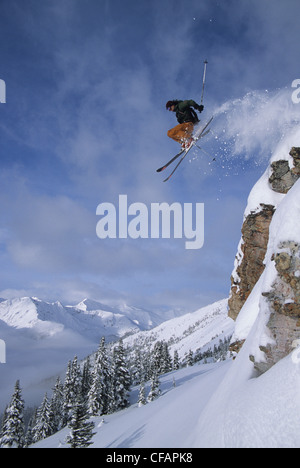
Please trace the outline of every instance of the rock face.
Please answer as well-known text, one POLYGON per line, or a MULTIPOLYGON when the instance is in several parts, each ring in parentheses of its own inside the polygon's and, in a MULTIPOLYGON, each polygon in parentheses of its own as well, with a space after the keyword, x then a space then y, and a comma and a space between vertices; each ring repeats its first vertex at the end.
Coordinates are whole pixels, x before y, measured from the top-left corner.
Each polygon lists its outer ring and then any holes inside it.
MULTIPOLYGON (((260 345, 260 349, 264 357, 257 362, 254 356, 249 356, 259 373, 264 372, 280 359, 290 353, 295 343, 300 337, 300 247, 299 240, 291 238, 275 246, 271 260, 276 269, 276 278, 272 284, 270 289, 261 293, 262 299, 265 303, 269 313, 267 327, 268 343, 260 345)), ((265 269, 265 261, 269 240, 269 231, 272 220, 277 207, 275 203, 257 203, 255 207, 246 214, 242 228, 242 237, 235 263, 235 268, 231 278, 231 289, 229 301, 229 316, 236 321, 241 310, 265 269)), ((271 163, 269 176, 266 189, 271 193, 284 195, 288 193, 300 177, 300 148, 293 147, 286 159, 280 159, 271 163)), ((238 352, 245 341, 245 337, 240 340, 236 335, 231 345, 231 351, 238 352)))
POLYGON ((235 271, 235 275, 231 277, 231 292, 229 300, 229 317, 235 320, 244 304, 261 275, 264 269, 264 260, 268 243, 269 227, 274 211, 274 206, 261 204, 261 210, 256 213, 252 213, 246 217, 242 228, 241 257, 241 262, 237 263, 237 267, 235 271))
POLYGON ((269 319, 267 325, 271 340, 266 346, 260 346, 260 350, 264 353, 265 357, 263 361, 256 362, 252 355, 251 359, 254 363, 256 369, 262 374, 283 357, 289 354, 300 337, 300 244, 290 241, 286 241, 279 245, 279 252, 273 255, 272 259, 275 263, 275 267, 277 272, 277 276, 270 291, 263 293, 263 295, 266 299, 270 312, 269 319))
POLYGON ((271 166, 273 171, 269 181, 274 191, 277 192, 286 194, 298 179, 300 174, 300 148, 293 147, 289 154, 293 157, 294 163, 294 168, 290 169, 288 160, 280 160, 272 163, 271 166))

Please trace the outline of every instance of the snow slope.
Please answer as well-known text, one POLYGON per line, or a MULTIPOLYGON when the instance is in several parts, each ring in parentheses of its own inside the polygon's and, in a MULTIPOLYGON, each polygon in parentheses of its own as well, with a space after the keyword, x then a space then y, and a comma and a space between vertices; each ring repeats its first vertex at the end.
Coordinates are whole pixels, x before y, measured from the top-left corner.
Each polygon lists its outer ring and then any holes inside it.
MULTIPOLYGON (((156 400, 141 407, 137 406, 138 389, 133 389, 131 396, 132 405, 127 409, 108 416, 94 418, 96 434, 93 439, 92 448, 194 448, 202 447, 230 448, 259 448, 300 447, 300 394, 299 390, 300 380, 299 374, 300 358, 295 355, 288 357, 273 367, 270 372, 256 379, 249 379, 249 367, 245 370, 244 359, 213 364, 199 365, 172 372, 161 377, 162 395, 156 400), (236 391, 231 391, 234 382, 236 391)), ((33 448, 68 448, 65 439, 69 432, 68 427, 58 433, 34 445, 33 448)))
POLYGON ((227 299, 225 299, 188 314, 173 319, 165 322, 156 327, 151 330, 132 335, 124 339, 124 344, 133 348, 140 347, 146 347, 147 343, 165 340, 169 345, 169 349, 172 356, 175 349, 178 351, 179 358, 182 359, 190 350, 195 351, 198 349, 206 350, 207 347, 212 347, 221 340, 232 335, 234 328, 234 321, 228 317, 227 299))
MULTIPOLYGON (((132 405, 127 409, 111 415, 104 416, 104 423, 102 417, 93 418, 95 425, 94 448, 153 448, 166 447, 170 448, 189 447, 190 439, 198 420, 199 410, 204 408, 213 390, 224 375, 231 363, 221 363, 223 364, 195 366, 169 373, 161 377, 161 385, 162 395, 156 400, 141 407, 137 406, 138 389, 133 390, 131 396, 132 405), (175 388, 173 378, 175 378, 175 388)), ((65 428, 58 433, 34 445, 33 448, 67 448, 65 438, 69 431, 65 428)), ((148 384, 146 391, 150 389, 148 384)))

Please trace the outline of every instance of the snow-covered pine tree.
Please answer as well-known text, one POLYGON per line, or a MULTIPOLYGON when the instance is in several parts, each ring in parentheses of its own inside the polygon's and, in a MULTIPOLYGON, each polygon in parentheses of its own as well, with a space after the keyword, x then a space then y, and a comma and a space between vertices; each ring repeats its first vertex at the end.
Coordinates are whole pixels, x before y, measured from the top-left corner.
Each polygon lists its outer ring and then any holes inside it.
POLYGON ((152 363, 151 369, 151 373, 154 374, 158 374, 158 375, 162 373, 162 369, 163 365, 162 366, 163 358, 163 345, 162 341, 157 341, 154 346, 152 354, 151 365, 152 363))
POLYGON ((154 372, 151 379, 151 386, 150 391, 147 398, 147 401, 150 402, 154 400, 159 396, 161 392, 160 387, 160 382, 158 376, 159 375, 155 372, 154 372))
POLYGON ((87 398, 89 392, 91 387, 92 381, 92 372, 91 368, 90 359, 88 356, 85 362, 84 362, 82 374, 82 378, 81 387, 82 395, 87 398))
POLYGON ((25 436, 24 413, 24 401, 22 397, 19 379, 15 385, 14 392, 12 396, 11 401, 5 412, 4 419, 0 441, 0 448, 23 448, 25 444, 25 436))
POLYGON ((33 429, 35 425, 36 417, 36 415, 33 415, 30 419, 27 426, 25 438, 25 442, 24 447, 27 448, 34 442, 33 439, 33 429))
POLYGON ((193 351, 191 350, 189 350, 187 357, 187 366, 193 366, 194 364, 194 360, 193 351))
POLYGON ((64 411, 63 406, 63 402, 64 388, 59 376, 56 381, 55 387, 53 389, 52 397, 50 403, 50 416, 51 424, 53 429, 53 433, 57 432, 63 427, 64 411))
POLYGON ((63 414, 64 412, 63 421, 63 426, 66 426, 70 421, 72 417, 72 410, 75 403, 77 397, 81 391, 81 375, 79 366, 77 361, 77 357, 75 355, 73 362, 69 361, 67 369, 64 383, 63 398, 63 414))
POLYGON ((36 422, 34 427, 32 431, 33 433, 33 442, 37 442, 50 436, 53 432, 53 428, 51 424, 50 405, 48 398, 46 393, 42 403, 37 412, 36 422))
POLYGON ((134 385, 141 383, 142 379, 142 375, 144 374, 143 369, 143 356, 141 351, 138 347, 137 349, 134 349, 134 353, 132 358, 130 361, 130 371, 131 379, 134 385))
POLYGON ((86 448, 92 444, 91 440, 95 433, 93 433, 94 423, 90 421, 88 421, 89 417, 86 404, 81 394, 80 393, 77 397, 74 407, 71 420, 68 425, 70 432, 65 441, 70 445, 71 448, 86 448))
POLYGON ((97 370, 100 376, 100 381, 101 385, 99 389, 99 397, 101 400, 102 414, 107 414, 109 405, 109 397, 111 384, 111 380, 110 361, 105 342, 105 337, 102 337, 97 351, 96 360, 97 370))
POLYGON ((152 356, 152 372, 157 372, 159 376, 160 375, 164 373, 168 372, 172 370, 172 360, 169 351, 167 342, 163 341, 157 341, 154 346, 152 356))
POLYGON ((70 360, 68 363, 64 384, 63 393, 63 426, 66 426, 71 419, 72 415, 71 413, 73 405, 74 399, 74 392, 72 378, 72 364, 70 360))
POLYGON ((81 386, 82 382, 82 377, 80 367, 78 363, 78 359, 76 355, 72 361, 71 372, 71 378, 73 383, 74 401, 79 394, 82 390, 81 386))
POLYGON ((179 363, 179 358, 178 351, 176 350, 174 351, 173 362, 173 370, 178 370, 180 366, 179 363))
POLYGON ((130 374, 127 366, 123 344, 122 340, 120 340, 119 345, 114 348, 113 353, 112 371, 113 375, 114 404, 115 410, 123 409, 127 407, 129 403, 128 396, 130 385, 130 374))
POLYGON ((102 395, 101 378, 96 361, 95 363, 92 375, 92 383, 89 391, 87 396, 88 406, 88 413, 93 416, 101 415, 103 410, 102 395))
POLYGON ((162 369, 162 373, 166 373, 171 371, 172 369, 172 359, 170 354, 169 349, 167 342, 163 341, 162 344, 162 361, 161 365, 162 369))
POLYGON ((139 396, 138 401, 138 406, 140 407, 146 404, 147 403, 145 395, 145 383, 143 380, 140 384, 139 396))

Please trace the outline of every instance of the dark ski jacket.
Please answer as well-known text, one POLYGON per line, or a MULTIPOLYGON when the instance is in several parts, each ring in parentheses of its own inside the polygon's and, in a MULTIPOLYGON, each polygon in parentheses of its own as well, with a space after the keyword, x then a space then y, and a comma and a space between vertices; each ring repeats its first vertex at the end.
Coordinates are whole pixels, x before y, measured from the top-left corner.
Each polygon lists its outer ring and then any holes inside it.
POLYGON ((174 111, 176 112, 176 117, 179 123, 191 122, 195 124, 195 123, 200 122, 196 113, 192 108, 193 107, 198 110, 199 110, 200 106, 193 100, 177 100, 179 101, 174 101, 175 105, 174 111))

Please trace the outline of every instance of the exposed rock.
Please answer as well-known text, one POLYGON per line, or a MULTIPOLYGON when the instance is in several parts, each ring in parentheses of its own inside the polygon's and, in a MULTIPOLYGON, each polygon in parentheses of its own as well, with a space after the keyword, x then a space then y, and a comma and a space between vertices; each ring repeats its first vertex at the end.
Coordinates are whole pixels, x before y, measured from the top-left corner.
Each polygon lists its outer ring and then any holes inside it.
POLYGON ((245 220, 242 229, 242 243, 241 248, 243 256, 241 262, 237 267, 236 272, 238 280, 232 276, 231 279, 232 284, 229 302, 229 317, 235 320, 248 297, 263 271, 264 267, 263 261, 265 257, 269 236, 269 228, 275 208, 271 205, 265 205, 261 204, 261 210, 257 213, 251 213, 245 220))
POLYGON ((272 174, 269 179, 269 181, 274 191, 277 192, 286 194, 298 179, 300 175, 300 147, 293 147, 289 153, 293 160, 293 166, 291 169, 288 160, 281 160, 271 163, 272 170, 272 174))
POLYGON ((293 147, 289 153, 292 157, 294 161, 294 166, 292 169, 292 173, 297 174, 299 177, 300 175, 300 148, 298 147, 293 147))
POLYGON ((294 242, 284 242, 279 246, 282 251, 275 254, 273 258, 278 275, 270 291, 264 294, 268 303, 271 312, 267 327, 270 334, 271 343, 259 349, 265 353, 265 362, 254 362, 255 367, 260 373, 264 372, 281 359, 290 353, 293 349, 293 343, 300 339, 300 246, 294 242))
POLYGON ((273 171, 269 181, 274 191, 277 192, 286 194, 298 179, 299 175, 294 173, 290 169, 288 160, 281 160, 275 162, 271 164, 273 171))
POLYGON ((246 340, 239 340, 241 341, 236 341, 230 344, 229 349, 230 352, 234 354, 238 353, 241 348, 243 345, 245 341, 246 340))

